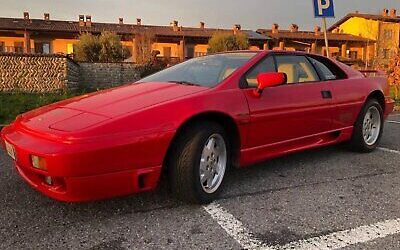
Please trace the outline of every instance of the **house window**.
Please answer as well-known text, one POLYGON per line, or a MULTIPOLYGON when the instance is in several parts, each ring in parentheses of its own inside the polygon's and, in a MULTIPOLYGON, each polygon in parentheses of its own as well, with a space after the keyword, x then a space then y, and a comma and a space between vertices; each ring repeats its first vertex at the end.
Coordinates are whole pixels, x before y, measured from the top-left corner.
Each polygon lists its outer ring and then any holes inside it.
POLYGON ((382 58, 385 59, 389 59, 390 57, 390 49, 383 49, 382 52, 382 58))
POLYGON ((384 32, 384 39, 385 39, 389 40, 393 38, 393 30, 387 29, 385 29, 384 32))
POLYGON ((24 51, 24 43, 22 42, 14 42, 14 52, 17 53, 23 53, 24 51))
POLYGON ((163 47, 163 57, 169 59, 171 58, 171 47, 163 47))
POLYGON ((1 42, 0 40, 0 53, 5 52, 5 42, 1 42))
POLYGON ((186 58, 189 59, 194 57, 195 56, 195 52, 194 47, 188 47, 187 50, 186 58))
POLYGON ((133 53, 133 47, 131 46, 123 46, 122 55, 124 59, 124 60, 132 57, 133 53))
POLYGON ((67 45, 67 54, 69 54, 69 55, 74 53, 74 44, 70 43, 68 44, 67 45))
POLYGON ((350 51, 349 54, 349 58, 355 60, 358 58, 358 52, 356 51, 350 51))
POLYGON ((48 42, 35 42, 35 53, 42 54, 50 54, 50 43, 48 42))
POLYGON ((334 58, 338 58, 340 55, 340 53, 338 52, 335 52, 331 53, 331 56, 334 58))

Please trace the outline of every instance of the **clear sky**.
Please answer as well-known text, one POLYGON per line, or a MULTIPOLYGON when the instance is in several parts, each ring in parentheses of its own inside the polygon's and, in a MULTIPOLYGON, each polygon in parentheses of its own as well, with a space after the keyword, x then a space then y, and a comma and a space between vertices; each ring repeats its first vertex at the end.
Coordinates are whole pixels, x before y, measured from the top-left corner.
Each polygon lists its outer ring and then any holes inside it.
MULTIPOLYGON (((313 0, 28 0, 0 0, 0 17, 22 17, 23 11, 29 11, 32 18, 42 18, 44 12, 49 12, 52 19, 71 20, 77 20, 79 14, 91 14, 93 21, 104 22, 117 22, 119 17, 123 17, 126 23, 134 23, 137 17, 141 17, 144 24, 167 25, 174 19, 178 20, 182 26, 198 26, 200 21, 204 21, 207 27, 215 27, 230 28, 236 23, 241 24, 244 29, 270 28, 275 21, 282 28, 288 28, 291 23, 299 24, 301 30, 311 29, 322 21, 313 18, 312 5, 313 0)), ((336 19, 329 20, 329 24, 336 21, 349 12, 356 11, 371 13, 379 13, 382 8, 397 8, 400 16, 400 0, 335 0, 336 12, 336 19)))

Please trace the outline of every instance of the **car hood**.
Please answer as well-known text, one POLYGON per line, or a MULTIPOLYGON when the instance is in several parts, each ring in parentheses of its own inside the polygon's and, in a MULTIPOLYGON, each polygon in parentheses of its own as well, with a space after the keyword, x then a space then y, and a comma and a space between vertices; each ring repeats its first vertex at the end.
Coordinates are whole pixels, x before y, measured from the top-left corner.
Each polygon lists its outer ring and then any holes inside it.
POLYGON ((59 131, 68 132, 78 131, 114 119, 119 116, 134 112, 140 111, 155 105, 185 96, 209 89, 205 87, 192 86, 170 83, 141 83, 137 84, 131 84, 116 88, 74 98, 40 108, 22 115, 16 122, 28 129, 43 132, 59 131))

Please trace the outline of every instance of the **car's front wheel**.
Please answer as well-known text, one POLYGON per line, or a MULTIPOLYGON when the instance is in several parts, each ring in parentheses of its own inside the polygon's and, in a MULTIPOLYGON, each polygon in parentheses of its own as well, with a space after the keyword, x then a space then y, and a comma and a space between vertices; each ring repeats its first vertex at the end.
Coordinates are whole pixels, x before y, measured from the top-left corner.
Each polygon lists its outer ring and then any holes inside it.
POLYGON ((351 140, 350 145, 352 149, 361 152, 370 152, 374 150, 378 145, 382 134, 383 128, 383 111, 381 106, 376 100, 372 99, 367 101, 362 110, 360 114, 354 127, 353 135, 351 140))
POLYGON ((226 171, 230 161, 229 152, 230 146, 224 130, 219 124, 211 122, 204 122, 201 124, 192 126, 184 131, 178 139, 172 156, 169 162, 169 171, 172 189, 173 193, 180 199, 186 201, 194 203, 208 203, 216 199, 221 191, 226 171))

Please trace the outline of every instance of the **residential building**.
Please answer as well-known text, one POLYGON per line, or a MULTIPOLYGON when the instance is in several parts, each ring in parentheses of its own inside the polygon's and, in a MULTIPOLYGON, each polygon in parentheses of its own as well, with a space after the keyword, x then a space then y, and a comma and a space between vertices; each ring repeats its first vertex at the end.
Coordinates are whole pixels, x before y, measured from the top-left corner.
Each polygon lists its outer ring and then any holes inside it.
POLYGON ((171 60, 181 60, 207 54, 208 41, 215 32, 233 33, 242 32, 248 36, 251 47, 254 50, 262 49, 267 47, 269 38, 254 31, 248 30, 242 30, 240 25, 234 25, 233 29, 220 29, 206 28, 204 22, 200 22, 199 27, 180 27, 178 21, 174 21, 168 26, 160 26, 144 25, 139 17, 136 24, 125 24, 123 18, 119 18, 117 23, 105 23, 93 22, 91 15, 79 15, 78 21, 68 21, 52 20, 49 14, 45 13, 43 19, 31 19, 28 12, 24 12, 23 18, 0 18, 0 52, 29 53, 47 53, 73 54, 74 50, 74 46, 78 41, 79 36, 84 33, 99 34, 104 31, 111 31, 120 35, 123 45, 130 50, 132 55, 131 61, 136 61, 135 39, 139 36, 145 33, 149 34, 153 37, 152 50, 160 51, 158 56, 171 60))
MULTIPOLYGON (((324 35, 319 26, 315 27, 314 31, 300 31, 298 25, 293 24, 286 30, 280 29, 278 24, 273 24, 272 29, 258 29, 257 32, 271 38, 270 45, 272 49, 277 50, 300 51, 311 53, 326 55, 326 49, 324 35)), ((329 42, 329 55, 350 64, 363 64, 367 59, 367 48, 376 42, 372 39, 367 39, 356 35, 340 33, 334 33, 330 32, 327 34, 329 42)))
POLYGON ((376 41, 370 51, 369 55, 369 59, 378 59, 382 64, 386 65, 399 48, 400 40, 400 18, 397 14, 397 9, 384 9, 379 15, 369 14, 364 14, 357 12, 348 14, 329 28, 330 31, 341 34, 343 33, 350 34, 362 37, 372 41, 376 41))

